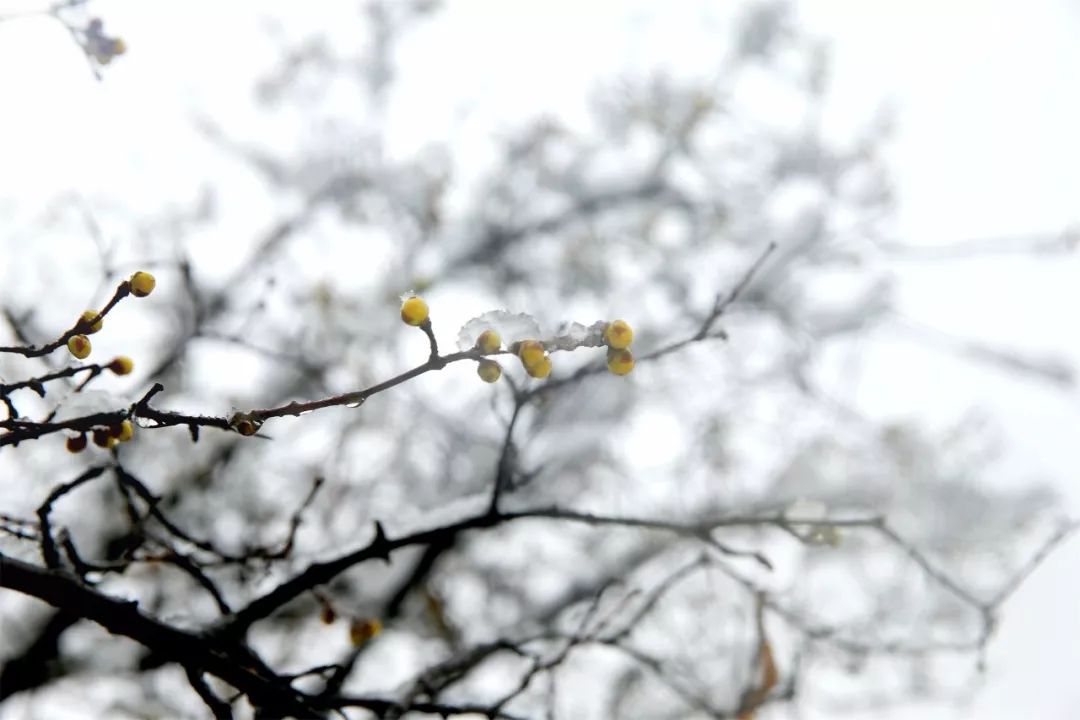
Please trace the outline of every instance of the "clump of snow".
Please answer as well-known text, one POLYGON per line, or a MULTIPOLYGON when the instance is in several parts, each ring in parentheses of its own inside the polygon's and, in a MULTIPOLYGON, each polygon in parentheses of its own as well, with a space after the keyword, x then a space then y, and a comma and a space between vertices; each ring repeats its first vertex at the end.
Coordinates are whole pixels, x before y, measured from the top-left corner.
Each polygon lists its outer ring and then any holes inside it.
POLYGON ((567 337, 573 342, 580 344, 586 341, 590 330, 580 323, 576 322, 571 322, 560 328, 559 334, 567 337))
POLYGON ((460 350, 467 350, 474 346, 480 334, 486 330, 493 329, 499 333, 505 346, 521 340, 530 339, 536 339, 541 337, 540 327, 536 319, 526 313, 511 313, 505 310, 495 310, 487 312, 468 321, 459 331, 457 345, 460 350))
POLYGON ((564 323, 560 328, 557 336, 548 340, 546 343, 550 349, 556 348, 566 350, 573 350, 580 347, 598 347, 603 345, 603 333, 607 323, 603 321, 598 321, 589 326, 585 326, 577 322, 564 323))
POLYGON ((535 318, 526 313, 513 313, 503 310, 496 310, 487 312, 468 321, 459 331, 457 345, 460 350, 467 350, 474 347, 480 334, 489 329, 497 330, 503 341, 504 347, 510 347, 513 343, 523 340, 533 339, 540 340, 548 350, 572 350, 582 347, 598 347, 603 345, 603 333, 607 323, 599 320, 588 326, 578 322, 564 322, 554 336, 544 336, 535 318))

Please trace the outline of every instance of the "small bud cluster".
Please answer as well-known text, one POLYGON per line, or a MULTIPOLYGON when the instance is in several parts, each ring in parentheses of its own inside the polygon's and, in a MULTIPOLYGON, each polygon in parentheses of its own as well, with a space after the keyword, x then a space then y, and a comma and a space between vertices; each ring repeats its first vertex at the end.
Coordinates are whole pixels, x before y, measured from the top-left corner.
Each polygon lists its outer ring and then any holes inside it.
POLYGON ((608 347, 607 358, 607 367, 613 374, 622 376, 631 372, 635 363, 633 355, 629 347, 633 340, 634 334, 630 325, 623 320, 615 320, 606 325, 603 334, 603 340, 608 347))
MULTIPOLYGON (((87 336, 102 331, 104 319, 99 318, 99 312, 92 310, 86 310, 80 317, 74 328, 77 333, 68 338, 66 345, 71 355, 80 360, 86 359, 92 353, 92 344, 87 336)), ((137 271, 127 280, 127 287, 131 294, 137 297, 145 297, 152 293, 156 285, 156 278, 151 274, 144 271, 137 271)), ((118 375, 126 375, 132 371, 133 364, 129 357, 117 357, 106 367, 118 375)))
MULTIPOLYGON (((111 449, 118 444, 130 441, 134 436, 134 425, 131 420, 126 419, 114 426, 95 428, 89 432, 90 437, 95 445, 104 449, 111 449)), ((80 453, 88 447, 87 433, 83 432, 66 438, 66 449, 72 453, 80 453)))
MULTIPOLYGON (((586 334, 578 337, 577 343, 571 338, 560 336, 546 342, 530 338, 514 344, 510 347, 518 357, 527 373, 532 377, 542 379, 547 378, 553 368, 549 350, 571 350, 578 347, 601 343, 586 334)), ((608 347, 607 358, 607 368, 616 375, 626 375, 634 368, 634 357, 629 347, 633 339, 633 329, 623 320, 616 320, 602 325, 602 333, 598 328, 601 324, 597 324, 592 331, 600 335, 603 344, 608 347)))
MULTIPOLYGON (((495 329, 487 329, 481 333, 477 339, 475 347, 481 354, 488 355, 497 353, 501 350, 502 340, 500 335, 495 329)), ((502 372, 501 364, 493 360, 485 358, 478 361, 477 374, 484 382, 493 383, 500 379, 502 372)))
POLYGON ((541 379, 547 378, 553 368, 550 356, 541 342, 533 339, 518 342, 516 352, 527 374, 534 378, 541 379))
MULTIPOLYGON (((551 351, 571 351, 581 347, 608 347, 607 368, 616 375, 627 375, 634 368, 634 357, 629 348, 634 338, 633 328, 625 321, 598 322, 589 327, 576 323, 567 324, 556 336, 541 340, 539 324, 528 314, 499 310, 486 313, 469 321, 459 332, 458 348, 484 356, 508 353, 516 356, 529 376, 538 379, 548 378, 552 370, 551 351), (505 330, 510 338, 525 338, 508 343, 504 351, 501 330, 505 330)), ((429 309, 425 301, 413 293, 402 295, 401 318, 406 324, 423 328, 431 335, 429 309)), ((477 361, 477 374, 485 383, 496 383, 502 376, 502 367, 498 362, 488 357, 479 357, 477 361)))

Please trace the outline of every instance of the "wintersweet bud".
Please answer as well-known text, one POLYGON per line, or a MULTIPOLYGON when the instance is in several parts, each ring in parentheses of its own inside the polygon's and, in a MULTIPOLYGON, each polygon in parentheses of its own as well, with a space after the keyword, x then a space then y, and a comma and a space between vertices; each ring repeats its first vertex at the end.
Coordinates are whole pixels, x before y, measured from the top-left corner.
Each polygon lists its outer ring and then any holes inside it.
POLYGON ((489 329, 482 332, 477 339, 476 346, 482 354, 492 354, 498 352, 501 347, 501 338, 498 332, 492 329, 489 329))
POLYGON ((421 298, 417 296, 411 296, 403 301, 401 308, 401 317, 404 322, 411 326, 421 326, 429 319, 429 309, 427 303, 421 298))
POLYGON ((83 451, 87 446, 88 441, 85 433, 81 433, 75 436, 68 437, 66 441, 66 449, 72 453, 78 453, 83 451))
POLYGON ((257 433, 258 427, 253 421, 247 418, 243 418, 236 420, 233 424, 233 428, 240 434, 244 436, 251 436, 257 433))
POLYGON ((151 274, 144 271, 138 271, 133 274, 129 280, 131 293, 137 297, 145 297, 152 293, 156 286, 156 278, 151 274))
POLYGON ((126 442, 132 439, 134 432, 134 426, 130 420, 124 419, 119 426, 119 430, 115 435, 116 440, 119 442, 126 442))
POLYGON ((116 356, 107 366, 108 369, 115 374, 121 376, 130 374, 133 370, 133 361, 130 357, 124 356, 116 356))
POLYGON ((517 354, 526 370, 543 362, 546 355, 543 345, 538 340, 524 340, 519 344, 517 354))
POLYGON ((502 371, 500 364, 494 360, 483 359, 478 362, 477 373, 482 380, 488 383, 494 383, 500 379, 502 371))
POLYGON ((550 374, 552 367, 552 363, 550 356, 544 355, 540 361, 533 365, 526 366, 526 372, 532 377, 538 379, 544 379, 550 374))
POLYGON ((616 375, 622 376, 631 372, 635 363, 633 355, 631 351, 624 349, 612 349, 608 351, 607 360, 607 366, 610 372, 616 375))
POLYGON ((623 320, 616 320, 607 324, 604 330, 603 337, 604 342, 611 348, 617 350, 624 350, 629 347, 633 340, 634 334, 632 329, 628 323, 623 320))
POLYGON ((83 330, 85 334, 93 334, 101 330, 103 326, 103 320, 100 319, 95 322, 91 323, 98 315, 97 311, 89 310, 80 315, 80 325, 79 329, 83 330))
POLYGON ((78 359, 85 359, 91 354, 91 344, 88 338, 84 335, 79 334, 73 336, 68 340, 67 345, 69 352, 78 359))

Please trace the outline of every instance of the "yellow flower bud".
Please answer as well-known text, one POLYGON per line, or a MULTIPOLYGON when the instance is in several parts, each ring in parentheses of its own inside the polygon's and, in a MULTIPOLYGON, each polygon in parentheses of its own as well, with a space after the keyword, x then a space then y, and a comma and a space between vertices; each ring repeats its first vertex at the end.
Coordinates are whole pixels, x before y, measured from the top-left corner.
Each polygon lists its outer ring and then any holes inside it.
POLYGON ((79 334, 71 337, 67 342, 67 346, 71 354, 78 359, 84 359, 90 355, 91 351, 91 344, 88 338, 84 335, 79 334))
POLYGON ((355 647, 359 647, 367 642, 381 633, 382 629, 382 623, 377 619, 370 618, 366 619, 355 619, 350 623, 349 632, 350 640, 355 647))
POLYGON ((107 368, 115 374, 118 375, 125 375, 130 374, 133 370, 133 363, 132 359, 126 356, 117 356, 108 364, 107 368))
POLYGON ((531 367, 542 363, 546 355, 543 345, 539 341, 533 340, 525 340, 520 343, 518 347, 518 355, 523 365, 527 370, 531 367))
POLYGON ((498 332, 492 329, 489 329, 482 332, 478 338, 475 346, 484 354, 490 354, 495 353, 501 348, 501 338, 498 332))
POLYGON ((402 304, 401 309, 401 319, 407 324, 413 326, 421 326, 429 319, 429 310, 428 306, 424 300, 416 296, 408 297, 402 304))
POLYGON ((132 275, 129 281, 131 289, 131 293, 137 297, 144 297, 149 295, 156 288, 156 278, 151 274, 144 271, 138 271, 132 275))
POLYGON ((631 351, 623 349, 612 349, 608 351, 607 362, 607 367, 611 373, 622 376, 630 373, 633 368, 635 363, 633 355, 631 351))
POLYGON ((246 413, 236 412, 229 420, 229 424, 231 429, 244 436, 251 436, 256 434, 262 423, 246 413))
POLYGON ((81 315, 79 328, 86 334, 92 334, 101 330, 103 325, 103 320, 99 320, 91 325, 90 323, 97 317, 98 311, 88 310, 81 315))
POLYGON ((623 350, 629 347, 633 340, 634 333, 631 327, 623 320, 616 320, 607 324, 603 334, 603 341, 611 348, 617 350, 623 350))
POLYGON ((487 383, 493 383, 499 380, 502 371, 499 363, 492 360, 483 359, 478 362, 477 371, 480 378, 487 383))
POLYGON ((526 367, 526 371, 531 377, 539 379, 544 379, 550 374, 552 367, 552 363, 550 357, 545 355, 537 364, 526 367))
POLYGON ((79 434, 79 435, 67 438, 66 443, 66 449, 72 453, 78 453, 84 450, 87 446, 87 438, 84 432, 79 434))
POLYGON ((114 436, 118 442, 126 442, 132 439, 134 432, 134 426, 130 420, 124 419, 119 427, 119 432, 114 436))
POLYGON ((258 429, 255 423, 248 419, 239 419, 234 425, 234 429, 240 434, 244 436, 251 436, 255 434, 258 429))

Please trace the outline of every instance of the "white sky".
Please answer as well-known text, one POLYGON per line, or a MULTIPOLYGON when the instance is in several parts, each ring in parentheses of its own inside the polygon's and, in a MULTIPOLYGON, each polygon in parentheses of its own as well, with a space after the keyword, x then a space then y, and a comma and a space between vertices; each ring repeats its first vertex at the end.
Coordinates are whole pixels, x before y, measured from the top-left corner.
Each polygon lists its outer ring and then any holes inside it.
MULTIPOLYGON (((834 96, 839 116, 864 120, 884 101, 897 110, 897 133, 889 156, 899 198, 898 235, 905 242, 932 245, 979 237, 1059 232, 1080 222, 1080 5, 1070 0, 805 0, 797 5, 808 26, 833 40, 834 96)), ((17 229, 60 190, 148 206, 190 196, 212 159, 181 143, 161 146, 161 136, 188 137, 189 106, 212 107, 241 128, 252 73, 273 57, 255 13, 290 7, 288 2, 250 2, 101 0, 94 6, 132 50, 95 83, 62 27, 41 19, 0 24, 0 215, 17 229)), ((410 71, 428 82, 412 83, 392 109, 398 153, 462 129, 462 114, 449 100, 476 100, 507 125, 544 107, 576 117, 597 78, 661 63, 690 67, 711 47, 710 25, 685 22, 703 3, 596 0, 450 0, 446 19, 409 41, 410 71)), ((878 346, 858 396, 878 413, 922 417, 935 426, 975 405, 992 410, 1012 448, 1000 471, 1007 482, 1056 477, 1074 515, 1080 515, 1080 394, 1031 381, 1013 380, 993 369, 975 369, 900 341, 878 346)), ((959 266, 910 264, 902 294, 906 314, 920 323, 1038 353, 1061 353, 1080 369, 1080 257, 1075 254, 1038 259, 1001 256, 959 266)), ((1075 539, 1032 577, 1006 609, 1006 620, 991 653, 990 680, 972 707, 945 715, 975 718, 1073 718, 1080 701, 1075 675, 1080 663, 1080 539, 1075 539)), ((908 708, 893 717, 929 717, 925 709, 908 708)), ((718 18, 731 5, 716 2, 718 18)), ((308 10, 297 21, 320 19, 308 10)), ((0 11, 25 4, 0 2, 0 11)))
MULTIPOLYGON (((947 2, 887 0, 865 3, 840 0, 809 0, 802 5, 810 22, 834 39, 837 93, 849 92, 853 105, 877 97, 889 98, 898 111, 898 135, 890 160, 900 202, 897 220, 903 240, 927 245, 980 237, 1059 232, 1080 222, 1080 97, 1080 5, 1068 0, 951 0, 947 2)), ((1080 304, 1080 258, 1075 254, 1036 261, 1013 257, 991 258, 961 272, 947 265, 909 272, 908 312, 923 322, 964 334, 1039 351, 1060 351, 1080 368, 1080 336, 1075 313, 1080 304)), ((1080 540, 1075 538, 1034 575, 1005 608, 1005 622, 991 648, 989 682, 971 707, 957 710, 958 716, 974 718, 1073 718, 1080 703, 1074 672, 1080 664, 1080 540)), ((993 411, 1015 453, 1006 464, 1018 481, 1039 476, 1056 478, 1076 517, 1080 499, 1076 476, 1080 463, 1080 394, 1030 382, 1011 382, 994 372, 963 372, 915 353, 882 368, 874 387, 887 387, 888 377, 915 376, 929 381, 920 388, 901 381, 887 401, 897 407, 916 401, 929 416, 975 404, 993 411)), ((923 709, 911 708, 895 717, 928 717, 923 709)))

